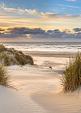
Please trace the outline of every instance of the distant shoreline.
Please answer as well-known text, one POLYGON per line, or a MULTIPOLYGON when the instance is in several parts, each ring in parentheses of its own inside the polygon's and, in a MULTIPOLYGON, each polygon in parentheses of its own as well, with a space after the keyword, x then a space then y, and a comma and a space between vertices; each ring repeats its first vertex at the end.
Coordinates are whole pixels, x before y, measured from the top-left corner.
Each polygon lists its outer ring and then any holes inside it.
POLYGON ((50 51, 23 51, 24 53, 32 56, 46 57, 65 57, 63 58, 75 57, 77 52, 56 52, 52 51, 54 52, 50 51))
POLYGON ((75 42, 71 41, 63 41, 65 42, 61 41, 63 42, 59 41, 48 41, 44 42, 46 41, 34 42, 35 41, 28 42, 24 41, 26 42, 0 42, 0 44, 10 44, 8 43, 15 44, 13 43, 17 44, 21 43, 19 44, 23 43, 34 44, 38 43, 36 44, 50 44, 51 43, 53 45, 57 45, 61 44, 62 45, 67 45, 65 44, 70 45, 74 45, 72 44, 76 45, 81 44, 81 41, 73 41, 75 42))

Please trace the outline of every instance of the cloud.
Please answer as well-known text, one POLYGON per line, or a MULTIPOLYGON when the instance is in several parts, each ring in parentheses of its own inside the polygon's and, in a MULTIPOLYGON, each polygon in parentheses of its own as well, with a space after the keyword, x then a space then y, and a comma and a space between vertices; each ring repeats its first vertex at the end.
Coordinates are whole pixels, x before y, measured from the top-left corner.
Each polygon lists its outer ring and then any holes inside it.
POLYGON ((27 15, 25 16, 30 15, 37 15, 39 12, 35 9, 28 9, 18 8, 20 7, 16 8, 8 7, 4 4, 5 5, 1 4, 0 5, 0 14, 2 11, 2 13, 10 15, 8 14, 10 14, 11 16, 15 16, 19 15, 17 16, 22 15, 27 15), (11 14, 12 14, 13 15, 11 15, 11 14))
POLYGON ((77 38, 81 39, 81 32, 77 32, 81 30, 81 28, 75 28, 73 30, 75 29, 75 32, 74 33, 70 32, 67 32, 70 30, 61 31, 58 29, 50 30, 46 31, 39 28, 37 29, 38 28, 33 29, 25 28, 26 27, 22 27, 20 28, 8 28, 7 30, 3 29, 1 29, 0 34, 0 41, 15 41, 19 42, 26 41, 24 42, 29 41, 42 41, 47 40, 51 41, 52 40, 53 42, 54 39, 59 40, 63 39, 64 40, 68 40, 68 37, 70 39, 74 39, 74 37, 77 41, 77 38), (3 30, 3 32, 1 31, 3 30))
MULTIPOLYGON (((70 29, 76 27, 81 27, 81 23, 80 21, 81 19, 81 15, 64 14, 60 14, 55 12, 42 12, 35 9, 30 9, 16 8, 8 7, 4 4, 5 5, 0 5, 0 26, 7 28, 10 27, 22 27, 37 28, 39 28, 48 29, 46 30, 51 29, 57 28, 55 29, 61 28, 59 29, 64 29, 69 27, 70 29), (80 23, 78 23, 76 22, 79 21, 80 23)), ((65 7, 75 9, 79 9, 79 7, 69 6, 68 5, 66 6, 67 5, 63 6, 61 4, 61 7, 65 7)))
POLYGON ((80 10, 80 7, 72 5, 60 4, 58 4, 58 6, 64 9, 70 8, 71 9, 75 9, 80 10))
POLYGON ((25 34, 44 34, 45 32, 46 31, 39 28, 36 28, 32 29, 24 27, 18 28, 14 27, 16 28, 11 28, 7 29, 7 33, 10 34, 20 34, 18 35, 25 34))
POLYGON ((74 32, 79 32, 77 33, 81 32, 81 28, 74 28, 74 30, 73 28, 74 32))
MULTIPOLYGON (((74 15, 68 15, 70 14, 66 15, 67 14, 62 15, 58 13, 52 12, 41 12, 35 9, 29 9, 15 8, 8 7, 5 5, 0 5, 0 15, 2 12, 2 14, 14 17, 18 17, 22 16, 22 18, 25 17, 26 18, 30 17, 35 18, 36 16, 36 18, 40 17, 38 18, 47 17, 45 16, 50 17, 57 17, 58 18, 63 16, 64 17, 71 17, 74 15)), ((65 6, 66 7, 79 9, 79 7, 67 5, 60 4, 58 5, 64 7, 65 6)))
POLYGON ((79 0, 77 0, 65 0, 69 2, 75 2, 79 0))

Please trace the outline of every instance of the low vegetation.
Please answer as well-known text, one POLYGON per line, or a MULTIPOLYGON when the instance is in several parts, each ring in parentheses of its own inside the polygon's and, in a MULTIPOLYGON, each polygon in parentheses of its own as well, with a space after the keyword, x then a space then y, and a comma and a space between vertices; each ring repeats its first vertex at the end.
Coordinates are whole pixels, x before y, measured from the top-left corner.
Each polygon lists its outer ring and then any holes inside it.
POLYGON ((22 65, 29 64, 33 65, 34 63, 32 57, 28 55, 26 55, 20 51, 18 51, 12 48, 5 48, 5 46, 1 45, 0 46, 0 85, 7 86, 8 86, 8 81, 9 77, 8 77, 6 72, 4 66, 17 65, 22 65))
POLYGON ((64 91, 67 92, 72 92, 79 88, 81 85, 81 55, 79 52, 76 56, 76 58, 75 58, 69 62, 68 68, 67 66, 65 72, 64 70, 64 75, 62 81, 63 81, 64 91))
POLYGON ((5 69, 1 64, 0 66, 0 85, 7 86, 8 84, 8 77, 6 73, 5 69))
POLYGON ((31 56, 27 55, 26 55, 20 51, 18 51, 12 48, 6 48, 2 45, 0 45, 0 64, 2 64, 6 66, 13 65, 22 65, 29 64, 33 65, 34 64, 33 59, 31 56))

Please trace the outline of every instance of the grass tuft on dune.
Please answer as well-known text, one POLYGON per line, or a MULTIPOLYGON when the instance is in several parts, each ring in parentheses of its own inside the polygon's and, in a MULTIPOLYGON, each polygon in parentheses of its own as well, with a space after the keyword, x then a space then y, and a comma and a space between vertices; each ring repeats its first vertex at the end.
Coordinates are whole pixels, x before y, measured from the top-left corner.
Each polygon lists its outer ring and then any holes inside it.
POLYGON ((34 63, 33 58, 30 56, 29 55, 25 55, 22 51, 18 51, 12 48, 6 48, 2 45, 0 45, 0 64, 2 64, 6 66, 15 65, 23 65, 28 64, 33 65, 34 63))
POLYGON ((67 92, 72 92, 78 89, 81 85, 81 55, 79 52, 76 56, 76 58, 71 60, 69 63, 68 68, 67 66, 64 72, 64 75, 62 80, 64 88, 64 91, 67 92))
POLYGON ((6 71, 3 65, 0 65, 0 85, 7 86, 8 84, 8 78, 9 78, 7 74, 6 75, 6 71))

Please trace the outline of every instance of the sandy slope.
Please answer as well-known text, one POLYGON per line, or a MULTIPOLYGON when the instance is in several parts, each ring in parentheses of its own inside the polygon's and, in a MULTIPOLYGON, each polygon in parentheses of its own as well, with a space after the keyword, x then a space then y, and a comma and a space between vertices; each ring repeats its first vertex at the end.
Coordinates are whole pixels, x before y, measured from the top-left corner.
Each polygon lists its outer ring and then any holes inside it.
POLYGON ((81 92, 77 93, 79 92, 71 94, 58 93, 60 94, 51 93, 45 94, 46 93, 40 94, 42 93, 38 94, 36 95, 38 96, 34 95, 36 94, 32 95, 32 99, 37 102, 37 103, 45 109, 50 113, 81 113, 81 92))
MULTIPOLYGON (((24 96, 25 101, 25 105, 27 101, 28 107, 27 107, 30 111, 30 112, 28 110, 28 113, 30 113, 32 109, 32 113, 33 113, 34 113, 33 109, 35 109, 35 112, 43 113, 44 112, 48 113, 50 112, 46 109, 42 107, 44 106, 39 105, 37 101, 35 101, 32 97, 32 95, 34 95, 38 97, 39 94, 43 93, 47 94, 52 92, 56 93, 60 91, 61 90, 60 81, 60 77, 62 72, 60 71, 64 69, 67 59, 65 59, 65 63, 64 61, 63 63, 64 59, 52 58, 51 59, 47 58, 34 57, 35 63, 40 65, 30 66, 26 66, 22 67, 20 66, 11 66, 6 69, 8 69, 8 73, 10 76, 10 84, 14 86, 17 90, 17 94, 18 93, 22 96, 24 96), (49 67, 49 65, 52 65, 53 69, 51 70, 49 67), (30 109, 30 105, 31 106, 31 110, 30 109), (54 62, 51 61, 55 60, 54 61, 54 62), (58 69, 59 66, 59 71, 58 69)), ((26 111, 22 112, 25 113, 25 112, 26 111)), ((24 100, 23 103, 24 105, 24 100)))
POLYGON ((0 113, 81 113, 81 93, 65 94, 62 91, 61 93, 62 89, 61 82, 62 72, 65 67, 67 62, 68 62, 68 58, 64 58, 46 57, 37 57, 39 56, 35 57, 34 56, 35 64, 39 64, 38 65, 32 66, 23 66, 25 67, 17 66, 13 66, 7 67, 9 76, 10 76, 10 84, 14 86, 17 90, 13 89, 8 89, 0 87, 1 94, 0 96, 0 100, 2 100, 2 103, 0 103, 0 113), (49 68, 50 64, 53 68, 52 70, 49 68), (4 98, 4 102, 3 100, 4 98))
POLYGON ((39 106, 32 101, 30 99, 23 96, 18 93, 18 92, 11 89, 5 88, 0 86, 0 113, 45 113, 44 110, 41 109, 40 106, 39 106))

